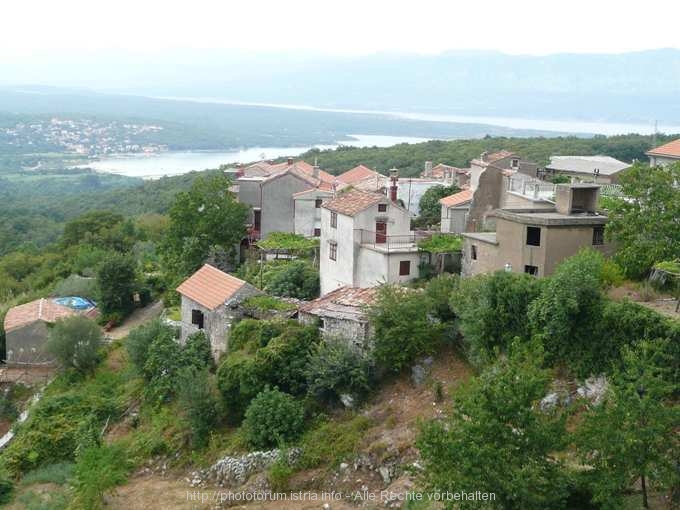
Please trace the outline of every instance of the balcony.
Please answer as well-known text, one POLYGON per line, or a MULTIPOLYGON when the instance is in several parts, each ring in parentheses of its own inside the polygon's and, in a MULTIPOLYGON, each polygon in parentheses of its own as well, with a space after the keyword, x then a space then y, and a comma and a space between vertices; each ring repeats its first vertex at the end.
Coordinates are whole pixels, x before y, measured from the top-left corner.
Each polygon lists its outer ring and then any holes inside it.
POLYGON ((418 242, 427 239, 431 237, 431 233, 421 232, 410 232, 409 234, 397 235, 387 235, 383 233, 361 229, 355 229, 355 239, 358 239, 361 246, 388 253, 393 252, 418 252, 418 242))

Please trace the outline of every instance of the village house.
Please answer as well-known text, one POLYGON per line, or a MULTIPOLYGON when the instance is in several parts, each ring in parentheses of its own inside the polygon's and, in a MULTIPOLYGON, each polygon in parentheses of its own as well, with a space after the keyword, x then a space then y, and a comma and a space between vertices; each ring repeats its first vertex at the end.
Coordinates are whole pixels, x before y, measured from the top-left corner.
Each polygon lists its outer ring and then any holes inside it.
POLYGON ((180 340, 182 345, 189 336, 200 331, 204 332, 210 342, 213 357, 217 360, 221 354, 228 351, 230 330, 235 323, 242 318, 244 314, 242 303, 250 297, 264 293, 246 282, 219 270, 209 264, 205 264, 176 289, 181 297, 181 335, 180 340))
POLYGON ((424 170, 420 175, 421 178, 438 180, 444 185, 449 186, 454 185, 460 188, 463 188, 469 185, 470 177, 470 168, 460 168, 440 163, 434 166, 433 165, 432 161, 426 161, 424 170))
POLYGON ((421 257, 417 246, 418 236, 410 230, 410 212, 397 203, 397 181, 394 175, 389 196, 352 189, 340 193, 334 198, 322 204, 321 209, 320 270, 321 294, 325 295, 341 286, 358 287, 371 287, 384 283, 402 283, 418 277, 421 257))
POLYGON ((441 207, 441 233, 453 233, 457 234, 465 231, 469 209, 472 201, 473 191, 466 189, 457 193, 450 195, 439 200, 441 207))
POLYGON ((537 164, 524 160, 518 155, 510 151, 504 150, 493 153, 483 152, 479 157, 470 161, 470 187, 473 191, 477 189, 480 177, 485 170, 490 166, 494 167, 500 170, 505 170, 511 173, 518 173, 537 178, 539 167, 537 164))
POLYGON ((647 151, 646 154, 650 160, 650 166, 665 166, 680 162, 680 139, 678 139, 647 151))
POLYGON ((54 299, 41 298, 27 303, 10 308, 4 318, 4 325, 6 348, 6 357, 5 362, 9 364, 49 364, 54 363, 54 359, 45 349, 48 338, 50 326, 58 320, 80 314, 96 319, 98 312, 94 305, 80 309, 60 304, 54 299))
POLYGON ((372 335, 371 329, 366 313, 367 309, 375 300, 378 288, 355 288, 344 286, 330 292, 323 296, 300 306, 298 318, 302 324, 318 324, 322 337, 326 340, 341 340, 349 342, 352 347, 361 350, 365 350, 369 348, 368 342, 372 335))
MULTIPOLYGON (((302 232, 311 237, 314 233, 316 219, 314 214, 307 214, 308 204, 304 201, 296 204, 296 194, 315 189, 327 192, 332 190, 335 178, 317 166, 313 166, 303 161, 294 162, 291 158, 287 162, 274 165, 262 162, 251 165, 241 170, 236 182, 239 201, 249 206, 250 210, 249 227, 249 240, 265 238, 270 232, 302 232), (297 225, 295 221, 296 205, 299 205, 299 211, 302 216, 297 225)), ((313 206, 317 198, 310 198, 313 206)))
POLYGON ((569 177, 576 182, 589 182, 607 184, 616 183, 620 174, 632 165, 608 156, 597 155, 599 156, 551 156, 549 165, 545 167, 545 176, 561 175, 569 177))
POLYGON ((464 238, 462 266, 462 275, 468 276, 500 270, 527 273, 536 276, 549 276, 562 260, 577 253, 581 248, 590 247, 608 254, 610 247, 605 243, 604 232, 608 217, 597 212, 599 186, 592 184, 560 184, 555 186, 555 205, 550 209, 497 209, 494 213, 496 232, 467 232, 462 234, 464 238))
POLYGON ((386 176, 364 165, 359 165, 337 176, 337 181, 343 185, 350 186, 364 191, 375 192, 386 194, 389 186, 389 181, 386 176))

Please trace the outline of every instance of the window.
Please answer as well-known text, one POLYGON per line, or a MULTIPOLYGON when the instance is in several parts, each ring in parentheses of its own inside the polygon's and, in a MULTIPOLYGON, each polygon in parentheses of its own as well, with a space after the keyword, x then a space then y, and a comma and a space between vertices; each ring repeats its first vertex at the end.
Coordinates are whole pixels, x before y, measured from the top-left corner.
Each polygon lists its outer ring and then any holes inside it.
POLYGON ((471 245, 471 251, 470 256, 471 260, 477 260, 477 246, 475 245, 471 245))
POLYGON ((320 208, 322 203, 322 199, 316 199, 315 202, 315 208, 320 208))
POLYGON ((337 243, 333 242, 330 243, 329 252, 329 258, 334 261, 337 260, 337 243))
POLYGON ((319 228, 314 228, 314 237, 320 237, 321 231, 321 229, 319 228))
POLYGON ((400 261, 399 266, 399 276, 406 276, 410 275, 410 270, 411 262, 407 260, 405 261, 400 261))
POLYGON ((604 243, 604 227, 602 226, 598 226, 593 228, 593 233, 592 244, 595 245, 603 245, 604 243))
POLYGON ((261 210, 257 210, 252 211, 254 212, 254 230, 259 231, 261 230, 261 210))
POLYGON ((331 227, 333 228, 337 228, 337 213, 333 212, 331 212, 330 223, 331 227))
POLYGON ((378 212, 387 212, 387 204, 378 204, 378 212))
POLYGON ((204 329, 204 315, 200 310, 194 309, 192 311, 192 316, 191 323, 195 325, 200 329, 204 329))
POLYGON ((529 265, 525 265, 524 268, 524 272, 530 275, 534 276, 538 276, 538 268, 537 266, 529 265))
POLYGON ((527 227, 526 244, 530 246, 540 246, 541 238, 541 227, 527 227))
POLYGON ((519 167, 519 159, 515 159, 517 158, 511 160, 511 168, 516 169, 519 167))
POLYGON ((324 330, 325 328, 325 320, 323 318, 319 318, 319 329, 324 330))

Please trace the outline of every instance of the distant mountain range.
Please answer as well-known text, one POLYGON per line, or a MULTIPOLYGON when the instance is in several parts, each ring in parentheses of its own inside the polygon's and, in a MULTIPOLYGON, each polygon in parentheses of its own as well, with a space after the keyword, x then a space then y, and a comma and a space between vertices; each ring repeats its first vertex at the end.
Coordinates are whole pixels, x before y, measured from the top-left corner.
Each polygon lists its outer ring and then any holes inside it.
POLYGON ((0 83, 56 85, 156 96, 209 97, 248 102, 300 104, 321 107, 424 112, 447 114, 551 118, 598 121, 680 123, 680 50, 661 49, 641 52, 618 54, 561 54, 546 56, 520 56, 489 52, 454 52, 431 56, 417 55, 385 54, 354 58, 328 57, 307 54, 285 55, 235 53, 231 51, 184 51, 145 56, 110 53, 84 57, 63 55, 56 58, 31 58, 31 63, 0 63, 0 83))

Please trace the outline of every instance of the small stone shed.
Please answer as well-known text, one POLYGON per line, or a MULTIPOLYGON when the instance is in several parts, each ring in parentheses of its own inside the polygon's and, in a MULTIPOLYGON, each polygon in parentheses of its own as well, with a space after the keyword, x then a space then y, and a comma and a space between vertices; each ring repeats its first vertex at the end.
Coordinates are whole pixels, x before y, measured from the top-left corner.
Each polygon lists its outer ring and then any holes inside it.
POLYGON ((45 347, 47 342, 50 325, 58 320, 78 314, 76 310, 57 303, 50 299, 41 298, 9 309, 4 320, 4 328, 6 335, 6 351, 5 362, 9 364, 50 364, 54 362, 53 357, 46 352, 45 347))
POLYGON ((366 313, 367 309, 375 300, 378 291, 378 287, 366 288, 359 288, 343 286, 321 297, 300 306, 298 318, 301 323, 308 324, 318 322, 321 333, 324 339, 333 339, 338 338, 350 342, 353 347, 363 350, 370 348, 368 343, 372 335, 371 329, 366 313))
POLYGON ((206 263, 176 289, 181 296, 181 343, 185 342, 187 337, 199 331, 204 331, 210 342, 213 357, 217 360, 221 354, 228 351, 228 340, 231 327, 245 314, 242 305, 243 301, 252 296, 263 294, 263 292, 244 281, 226 273, 206 263))

